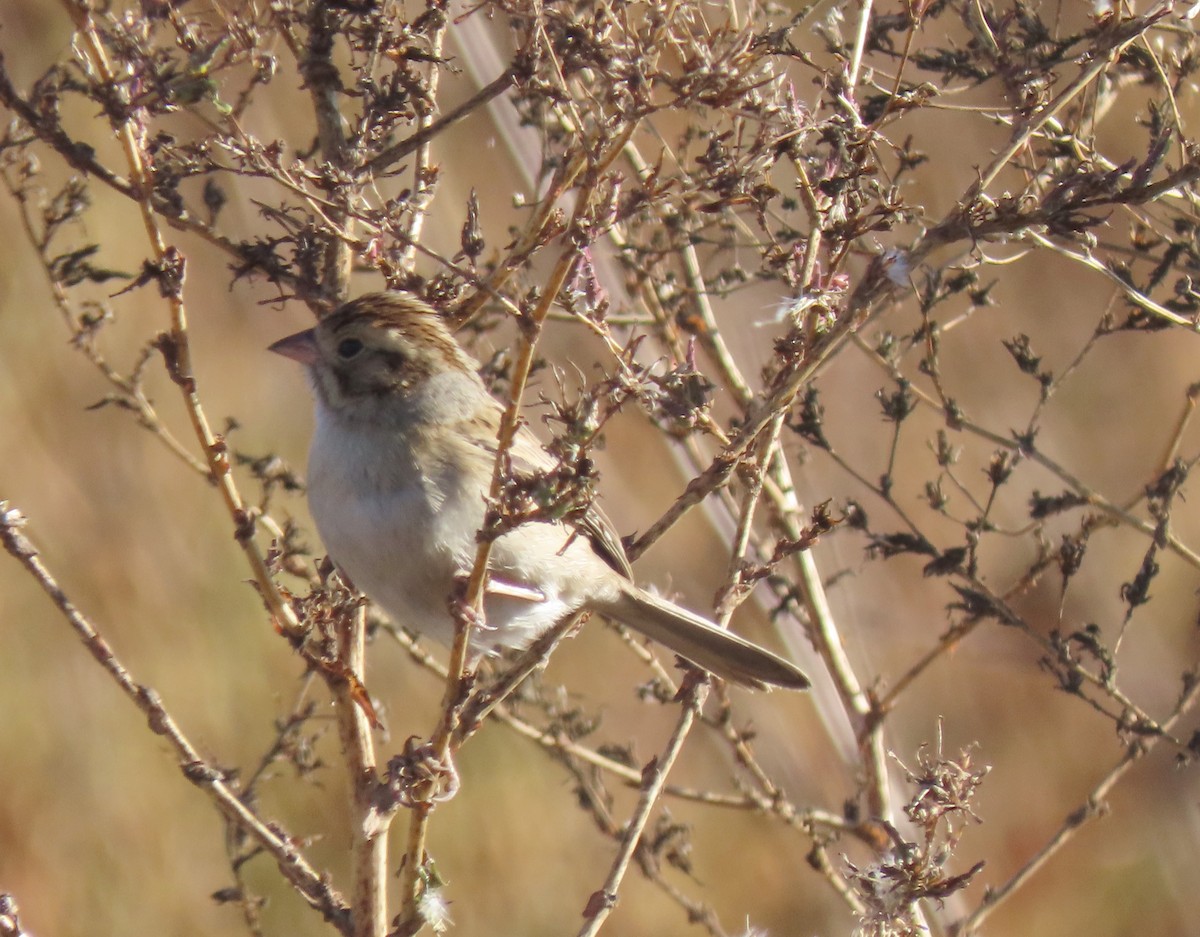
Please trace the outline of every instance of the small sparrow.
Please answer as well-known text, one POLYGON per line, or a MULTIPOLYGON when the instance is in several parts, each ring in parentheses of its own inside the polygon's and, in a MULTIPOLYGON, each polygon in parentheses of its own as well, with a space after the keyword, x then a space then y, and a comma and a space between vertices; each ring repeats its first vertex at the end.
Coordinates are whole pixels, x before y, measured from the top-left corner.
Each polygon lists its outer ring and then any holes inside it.
MULTIPOLYGON (((397 623, 449 644, 454 627, 447 603, 456 581, 466 579, 473 566, 495 462, 502 406, 486 389, 474 360, 463 350, 434 310, 410 294, 376 292, 346 304, 315 326, 274 343, 269 349, 307 365, 315 399, 316 424, 309 455, 308 494, 312 515, 331 557, 356 585, 397 623)), ((492 546, 484 606, 484 626, 472 630, 472 649, 483 654, 497 647, 522 648, 576 611, 594 611, 626 624, 714 674, 745 686, 806 688, 810 682, 796 666, 701 617, 636 586, 619 537, 603 513, 593 506, 579 524, 531 521, 498 536, 492 546)), ((509 452, 516 472, 546 470, 557 464, 528 429, 521 428, 509 452)))

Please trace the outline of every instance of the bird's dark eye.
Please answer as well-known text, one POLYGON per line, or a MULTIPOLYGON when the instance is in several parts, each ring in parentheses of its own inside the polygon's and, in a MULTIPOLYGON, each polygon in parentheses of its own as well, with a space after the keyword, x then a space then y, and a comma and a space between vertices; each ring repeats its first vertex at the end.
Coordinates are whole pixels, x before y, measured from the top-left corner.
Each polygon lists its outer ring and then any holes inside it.
POLYGON ((346 338, 339 343, 336 350, 339 357, 345 360, 349 360, 361 352, 364 346, 362 341, 356 338, 346 338))

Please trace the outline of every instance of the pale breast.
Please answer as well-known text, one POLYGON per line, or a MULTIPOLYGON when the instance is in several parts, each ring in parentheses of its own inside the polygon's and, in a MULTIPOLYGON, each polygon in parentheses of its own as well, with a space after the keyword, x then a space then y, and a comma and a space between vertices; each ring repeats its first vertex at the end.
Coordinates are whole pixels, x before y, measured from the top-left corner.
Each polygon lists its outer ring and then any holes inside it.
MULTIPOLYGON (((405 436, 370 427, 349 425, 319 414, 309 459, 309 502, 318 530, 333 560, 394 622, 448 644, 454 635, 448 603, 456 578, 464 579, 474 564, 494 457, 486 448, 461 435, 450 434, 433 445, 410 446, 405 436)), ((500 585, 485 600, 486 626, 473 635, 473 643, 480 652, 496 647, 522 647, 606 588, 615 591, 618 577, 596 554, 587 538, 560 524, 529 523, 505 535, 492 546, 491 574, 500 585)))
POLYGON ((447 602, 462 553, 469 544, 470 536, 453 537, 457 512, 443 490, 420 479, 405 445, 394 437, 340 425, 332 419, 319 417, 309 457, 309 501, 314 520, 331 557, 353 582, 398 624, 445 641, 452 631, 447 602))

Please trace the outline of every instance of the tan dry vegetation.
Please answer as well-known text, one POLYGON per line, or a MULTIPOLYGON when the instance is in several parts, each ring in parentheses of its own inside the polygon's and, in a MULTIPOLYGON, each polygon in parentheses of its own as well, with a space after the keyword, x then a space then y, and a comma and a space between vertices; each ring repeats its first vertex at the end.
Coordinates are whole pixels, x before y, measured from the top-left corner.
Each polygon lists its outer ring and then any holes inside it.
MULTIPOLYGON (((303 234, 354 274, 346 281, 281 249, 275 287, 259 272, 233 280, 230 253, 157 217, 164 237, 187 257, 188 332, 203 409, 236 454, 276 454, 301 473, 311 420, 302 374, 263 349, 336 301, 386 284, 421 290, 449 314, 484 309, 484 332, 468 338, 481 361, 504 349, 509 380, 519 343, 507 318, 516 304, 532 316, 572 241, 548 229, 502 284, 494 267, 535 217, 528 159, 594 157, 628 128, 641 157, 675 181, 642 212, 589 219, 591 259, 609 299, 610 327, 566 284, 537 344, 572 390, 616 373, 617 360, 593 332, 649 336, 630 361, 678 364, 700 306, 686 283, 686 232, 694 235, 720 333, 754 393, 798 421, 799 398, 769 398, 762 371, 815 369, 831 452, 786 428, 776 442, 795 479, 803 524, 820 501, 838 518, 860 503, 868 528, 839 523, 810 552, 858 683, 895 705, 876 723, 857 711, 813 623, 796 556, 775 564, 772 583, 804 593, 808 612, 768 616, 779 597, 762 588, 734 616, 738 629, 796 658, 815 680, 811 695, 732 693, 734 725, 752 729, 756 763, 779 790, 780 811, 815 811, 808 829, 767 811, 704 805, 668 793, 656 803, 644 842, 661 835, 657 881, 634 866, 604 927, 607 933, 887 934, 978 927, 987 935, 1191 933, 1200 908, 1191 880, 1198 832, 1191 763, 1198 573, 1200 528, 1187 486, 1150 506, 1141 494, 1177 456, 1188 470, 1200 444, 1185 395, 1199 373, 1186 278, 1195 272, 1195 153, 1191 150, 1193 21, 1154 8, 1102 17, 971 1, 867 8, 869 21, 909 16, 888 47, 855 38, 859 6, 819 3, 787 33, 796 50, 759 49, 743 67, 763 83, 725 101, 669 99, 663 79, 640 122, 615 110, 620 84, 563 37, 569 20, 585 31, 599 5, 490 4, 443 27, 453 69, 400 55, 376 73, 440 78, 436 99, 444 114, 483 84, 458 66, 484 46, 542 52, 519 84, 536 117, 520 132, 483 106, 433 141, 439 186, 420 240, 431 255, 406 256, 404 198, 392 217, 341 216, 357 241, 342 254, 314 208, 327 150, 304 156, 310 201, 221 152, 223 205, 212 227, 232 239, 303 234), (886 99, 910 31, 903 90, 928 79, 943 93, 891 111, 867 149, 878 174, 820 187, 812 180, 850 168, 831 145, 881 88, 886 99), (949 811, 928 842, 902 806, 920 792, 905 773, 939 757, 992 768, 964 814, 949 811), (1028 334, 1039 371, 1065 376, 1036 418, 1035 448, 996 489, 974 567, 952 557, 993 492, 984 471, 1030 423, 1040 388, 1002 344, 1028 334), (687 127, 724 130, 745 179, 775 185, 765 224, 702 172, 703 137, 681 145, 687 127), (1028 144, 984 190, 995 203, 1018 191, 1047 216, 977 216, 973 230, 941 230, 996 152, 1022 131, 1028 144), (952 397, 969 424, 920 403, 894 433, 874 395, 897 390, 875 349, 886 332, 897 337, 896 366, 930 402, 952 397), (1050 100, 1095 61, 1108 66, 1058 113, 1076 151, 1013 106, 1019 88, 1050 100), (1185 321, 1169 324, 1066 251, 1128 262, 1132 235, 1156 242, 1131 266, 1133 283, 1185 321), (872 915, 868 869, 897 871, 884 822, 906 843, 931 846, 923 882, 910 866, 872 915), (1091 530, 1083 563, 1064 588, 1059 547, 1107 505, 1129 505, 1129 518, 1091 530), (911 669, 951 627, 970 623, 959 589, 993 591, 991 614, 918 673, 911 669), (1147 557, 1154 508, 1169 515, 1146 603, 1130 610, 1121 593, 1147 557), (992 73, 979 84, 922 66, 918 53, 952 45, 992 73), (954 293, 922 317, 918 296, 931 274, 971 273, 988 294, 954 293), (1180 121, 1156 159, 1148 155, 1147 109, 1170 110, 1156 61, 1170 78, 1180 121), (1185 199, 1138 191, 1128 175, 1102 179, 1102 157, 1147 163, 1145 184, 1175 178, 1185 199), (471 277, 458 251, 469 192, 477 191, 486 246, 471 277), (1093 495, 1093 504, 1031 519, 1030 497, 1064 492, 1067 472, 1093 495), (923 552, 869 558, 869 540, 900 531, 925 536, 946 564, 923 552), (1095 202, 1052 210, 1071 173, 1095 173, 1095 202), (930 156, 897 184, 901 210, 884 207, 901 143, 930 156), (1076 41, 1016 48, 1021 13, 1076 41), (982 9, 1010 57, 991 61, 965 24, 982 9), (1042 662, 1070 634, 1061 679, 1079 679, 1092 705, 1064 691, 1042 662), (1057 839, 1056 832, 1106 781, 1095 818, 1057 839), (837 223, 878 210, 887 226, 842 238, 837 223), (837 91, 857 53, 864 54, 855 97, 839 103, 837 91), (912 270, 889 285, 879 271, 887 246, 912 270), (935 460, 938 431, 960 452, 950 475, 935 460), (737 261, 751 282, 725 290, 716 274, 737 261), (924 486, 940 477, 948 507, 931 511, 924 486), (815 31, 842 8, 842 45, 815 31), (937 326, 936 382, 928 372, 927 320, 937 326), (1159 282, 1147 279, 1172 239, 1179 246, 1159 282), (268 210, 285 204, 309 210, 289 226, 268 210), (797 122, 795 151, 778 146, 784 118, 797 122), (1091 682, 1107 653, 1118 663, 1111 682, 1091 682), (1048 845, 1053 855, 1026 880, 1013 880, 1048 845), (1076 232, 1053 227, 1073 211, 1087 217, 1076 232), (800 263, 819 226, 817 269, 800 263), (990 915, 987 890, 1016 885, 990 915), (890 505, 879 488, 894 447, 890 505), (1067 373, 1108 313, 1107 330, 1067 373), (792 261, 767 263, 771 238, 792 261), (686 902, 712 915, 690 924, 686 902)), ((156 279, 123 293, 129 277, 65 284, 61 307, 11 197, 0 199, 0 496, 20 511, 47 567, 140 683, 153 687, 208 766, 244 783, 303 699, 315 708, 258 784, 253 810, 281 827, 354 912, 342 933, 368 934, 353 883, 355 813, 337 726, 354 715, 272 624, 217 490, 118 405, 87 409, 114 390, 70 341, 90 301, 112 314, 95 345, 122 372, 172 320, 156 279)), ((27 572, 6 555, 0 565, 0 890, 19 901, 22 927, 37 935, 329 931, 263 854, 231 870, 238 842, 203 792, 183 779, 175 752, 98 667, 27 572)), ((462 789, 430 815, 428 841, 458 935, 574 933, 611 864, 639 795, 609 771, 569 771, 545 749, 492 718, 456 754, 462 789)), ((195 100, 161 100, 136 55, 124 64, 149 97, 130 120, 174 134, 179 149, 206 139, 286 140, 288 159, 311 150, 317 119, 283 32, 307 36, 313 3, 121 4, 83 24, 83 4, 0 0, 3 70, 20 96, 59 58, 84 86, 85 31, 138 33, 127 8, 147 17, 149 42, 179 69, 193 45, 229 32, 195 100), (235 129, 216 102, 233 103, 259 55, 279 64, 235 129)), ((533 726, 597 723, 579 743, 651 772, 682 707, 634 692, 655 675, 596 621, 558 649, 545 674, 513 705, 533 726)), ((632 399, 612 417, 594 457, 606 507, 624 534, 649 530, 722 447, 700 431, 680 445, 632 399)), ((713 494, 648 549, 638 576, 707 609, 728 574, 734 514, 713 494)), ((442 683, 380 630, 373 633, 365 682, 387 726, 373 738, 381 766, 411 737, 429 739, 442 711, 442 683)), ((136 276, 152 253, 136 204, 91 178, 91 205, 59 232, 50 255, 97 243, 96 267, 136 276)), ((761 38, 800 10, 673 3, 661 71, 680 78, 683 36, 721 48, 741 29, 761 38)), ((715 728, 695 729, 667 782, 726 795, 765 790, 715 728)), ((404 48, 425 48, 435 34, 413 26, 424 9, 384 2, 325 6, 336 27, 333 58, 346 86, 365 56, 350 31, 375 15, 404 48)), ((123 178, 132 173, 92 88, 60 87, 62 125, 123 178)), ((12 113, 3 170, 14 188, 29 154, 39 161, 25 194, 51 196, 77 171, 12 113)), ((183 399, 154 352, 143 387, 171 435, 204 466, 183 399)), ((716 424, 736 438, 743 412, 704 335, 692 329, 716 424)), ((573 179, 560 207, 604 199, 606 173, 621 172, 623 193, 650 191, 645 169, 621 157, 595 177, 573 179)), ((268 505, 275 524, 298 523, 309 573, 322 553, 300 492, 274 491, 268 505)), ((409 811, 398 812, 383 883, 391 914, 413 912, 400 877, 409 811)), ((353 194, 372 210, 413 189, 417 153, 353 194)), ((779 537, 779 512, 760 504, 750 549, 763 562, 779 537)), ((178 185, 189 211, 204 220, 203 174, 178 185)), ((560 395, 547 369, 535 371, 524 400, 560 395)), ((234 479, 250 504, 262 496, 250 469, 235 464, 234 479)), ((613 12, 633 33, 658 6, 613 12)), ((731 488, 735 508, 756 476, 753 463, 731 488)), ((273 570, 278 585, 303 595, 305 578, 273 570)), ((416 125, 394 116, 385 133, 402 140, 416 125)), ((338 96, 351 128, 363 99, 338 96)), ((272 529, 259 524, 258 551, 272 547, 272 529)))

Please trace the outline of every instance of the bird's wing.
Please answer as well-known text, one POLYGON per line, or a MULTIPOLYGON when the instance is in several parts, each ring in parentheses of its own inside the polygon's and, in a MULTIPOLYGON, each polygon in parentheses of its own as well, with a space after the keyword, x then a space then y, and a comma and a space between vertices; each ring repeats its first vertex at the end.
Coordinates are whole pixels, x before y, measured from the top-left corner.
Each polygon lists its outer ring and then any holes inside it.
POLYGON ((633 581, 633 571, 622 541, 611 521, 599 506, 593 502, 588 508, 582 521, 578 522, 578 527, 588 538, 595 551, 609 566, 629 580, 633 581))
MULTIPOLYGON (((621 540, 612 522, 600 507, 594 502, 588 506, 582 519, 574 521, 578 531, 586 537, 597 554, 613 569, 629 580, 633 580, 633 570, 621 540)), ((509 451, 514 473, 531 475, 552 470, 556 464, 554 457, 549 454, 530 430, 522 426, 518 432, 509 451)), ((491 432, 470 434, 472 438, 481 440, 478 444, 494 458, 497 450, 497 437, 502 410, 498 402, 494 410, 490 409, 472 418, 486 423, 491 432)))

